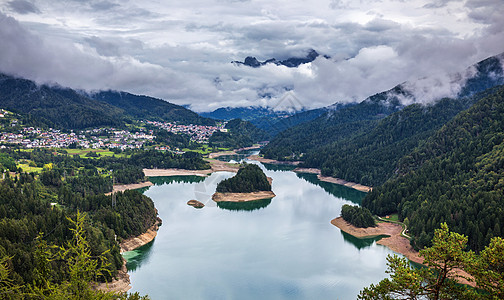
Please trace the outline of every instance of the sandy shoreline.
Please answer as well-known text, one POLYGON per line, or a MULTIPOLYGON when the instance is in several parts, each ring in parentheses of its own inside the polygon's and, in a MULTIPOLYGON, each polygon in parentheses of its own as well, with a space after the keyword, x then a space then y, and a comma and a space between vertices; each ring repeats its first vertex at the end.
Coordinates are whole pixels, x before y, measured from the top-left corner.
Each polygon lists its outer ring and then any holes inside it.
POLYGON ((380 239, 377 244, 383 245, 395 252, 402 254, 410 260, 419 263, 423 263, 423 258, 420 257, 418 252, 414 250, 407 238, 401 236, 402 226, 398 224, 385 222, 378 223, 376 227, 358 228, 345 221, 342 217, 339 217, 331 220, 331 224, 339 228, 343 231, 358 238, 365 238, 383 235, 387 235, 388 237, 380 239))
POLYGON ((306 168, 298 167, 294 169, 293 172, 302 173, 307 173, 320 175, 321 174, 321 170, 316 168, 306 168))
POLYGON ((161 219, 157 218, 156 223, 152 226, 144 233, 138 236, 132 237, 122 241, 120 244, 120 252, 123 253, 125 252, 134 250, 149 243, 157 236, 157 232, 161 223, 161 219))
MULTIPOLYGON (((162 222, 160 218, 157 218, 156 223, 152 226, 144 233, 138 236, 129 238, 125 240, 120 243, 120 253, 134 250, 149 243, 157 236, 157 232, 162 222)), ((132 288, 129 274, 127 273, 128 271, 126 267, 126 261, 123 257, 123 267, 119 270, 115 279, 108 283, 98 283, 95 288, 98 290, 108 291, 121 293, 129 291, 132 288)))
POLYGON ((241 193, 214 193, 211 198, 216 202, 243 202, 260 200, 272 198, 276 196, 272 191, 259 191, 261 192, 241 193))
MULTIPOLYGON (((378 223, 376 227, 358 228, 348 223, 341 217, 337 217, 330 222, 341 230, 353 236, 360 238, 368 238, 383 235, 387 235, 390 237, 383 238, 376 242, 376 243, 387 247, 393 251, 402 255, 411 261, 421 264, 423 264, 424 259, 420 256, 418 251, 415 251, 411 245, 409 240, 401 235, 402 229, 402 225, 386 222, 378 223)), ((474 286, 474 283, 460 277, 456 279, 461 283, 474 286)), ((457 276, 470 277, 464 270, 456 270, 457 276)))
POLYGON ((260 155, 252 155, 246 158, 258 161, 262 163, 274 164, 287 165, 296 165, 300 164, 300 161, 280 161, 271 159, 267 159, 259 156, 260 155))
POLYGON ((337 178, 326 176, 318 175, 317 178, 322 181, 333 183, 341 185, 355 189, 362 192, 366 192, 366 193, 372 190, 372 187, 367 186, 337 178))
POLYGON ((204 177, 213 171, 211 169, 201 170, 193 170, 177 169, 173 168, 171 169, 143 169, 145 176, 150 177, 174 176, 187 176, 191 175, 200 176, 204 177))
POLYGON ((133 184, 113 185, 113 192, 106 193, 105 195, 110 195, 113 193, 119 192, 123 192, 127 190, 135 189, 139 189, 145 187, 153 186, 153 183, 149 181, 133 184))
POLYGON ((176 176, 195 176, 208 177, 211 173, 220 171, 233 172, 237 172, 240 166, 239 164, 233 164, 213 159, 205 159, 210 163, 211 167, 210 169, 200 170, 190 170, 173 168, 169 169, 143 169, 145 176, 150 177, 176 176))
POLYGON ((321 175, 321 170, 316 168, 299 168, 299 167, 293 170, 294 172, 303 173, 317 174, 317 178, 322 181, 336 184, 341 185, 355 189, 359 191, 366 192, 366 193, 372 190, 372 187, 367 186, 337 178, 334 177, 324 176, 321 175))

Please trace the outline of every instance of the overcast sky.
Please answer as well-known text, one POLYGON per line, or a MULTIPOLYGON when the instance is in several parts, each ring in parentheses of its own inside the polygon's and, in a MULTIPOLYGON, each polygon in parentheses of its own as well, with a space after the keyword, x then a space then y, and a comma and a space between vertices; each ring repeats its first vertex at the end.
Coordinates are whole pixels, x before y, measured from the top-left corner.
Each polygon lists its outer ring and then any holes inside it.
POLYGON ((283 97, 295 98, 306 107, 320 107, 339 102, 359 101, 377 92, 384 91, 404 81, 461 70, 478 61, 504 51, 504 0, 430 1, 408 0, 284 0, 186 0, 182 1, 74 0, 0 0, 0 72, 21 76, 42 83, 55 83, 73 88, 90 90, 113 89, 158 97, 177 104, 190 105, 195 111, 208 111, 222 106, 274 105, 283 97), (311 48, 332 58, 321 58, 295 69, 270 64, 256 69, 230 63, 235 60, 243 61, 246 56, 254 56, 261 60, 272 58, 282 59, 303 55, 311 48))

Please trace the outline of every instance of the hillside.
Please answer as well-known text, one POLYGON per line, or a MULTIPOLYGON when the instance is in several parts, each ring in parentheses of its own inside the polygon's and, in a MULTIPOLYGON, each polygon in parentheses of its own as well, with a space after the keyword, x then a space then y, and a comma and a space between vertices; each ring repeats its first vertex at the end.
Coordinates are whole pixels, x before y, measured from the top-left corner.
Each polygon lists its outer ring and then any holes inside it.
POLYGON ((228 121, 234 119, 241 119, 247 121, 251 121, 265 117, 270 118, 286 117, 289 116, 286 112, 276 112, 271 109, 263 107, 257 107, 251 106, 249 107, 225 107, 219 108, 211 112, 206 112, 200 113, 201 116, 218 120, 224 120, 228 121))
MULTIPOLYGON (((359 139, 357 137, 371 131, 381 123, 377 121, 395 112, 399 111, 405 107, 404 103, 413 103, 417 101, 416 94, 421 95, 423 80, 416 82, 405 82, 392 89, 372 96, 356 105, 342 108, 336 112, 329 110, 316 119, 293 127, 277 135, 262 151, 265 157, 280 160, 290 159, 303 160, 311 156, 305 154, 320 151, 330 151, 331 145, 347 138, 359 139)), ((451 82, 453 89, 460 88, 458 99, 476 94, 494 86, 504 83, 504 73, 502 63, 504 59, 504 53, 482 61, 468 68, 465 73, 450 74, 451 82), (467 74, 470 74, 469 79, 464 79, 467 74)), ((312 160, 308 166, 324 168, 324 164, 331 162, 324 160, 312 160)), ((332 173, 337 169, 333 166, 327 166, 325 173, 332 173)), ((354 180, 359 177, 363 177, 367 174, 361 173, 345 179, 354 180)), ((431 103, 436 103, 439 99, 431 103)))
POLYGON ((248 121, 257 127, 267 132, 270 136, 274 136, 287 129, 292 127, 315 119, 327 111, 327 108, 322 108, 310 110, 305 110, 296 112, 276 111, 270 108, 260 107, 238 107, 236 108, 226 107, 217 109, 211 112, 200 113, 201 116, 218 120, 224 120, 241 119, 245 121, 248 121))
MULTIPOLYGON (((347 137, 361 130, 364 130, 374 125, 376 121, 383 118, 388 115, 401 109, 402 107, 396 96, 390 97, 390 91, 377 94, 358 104, 344 107, 337 110, 331 109, 312 121, 306 122, 288 129, 277 135, 261 152, 267 158, 280 160, 291 159, 302 159, 303 154, 307 152, 347 137)), ((394 94, 398 95, 403 93, 398 87, 394 94)))
POLYGON ((255 143, 266 140, 270 137, 266 132, 258 128, 248 121, 244 121, 239 119, 235 119, 230 121, 226 124, 225 129, 227 129, 227 132, 222 132, 218 131, 213 134, 209 139, 209 145, 213 147, 238 148, 251 146, 255 143))
POLYGON ((123 110, 101 102, 90 99, 73 90, 60 87, 54 87, 46 85, 37 86, 33 81, 17 78, 0 73, 0 107, 20 114, 29 115, 28 119, 33 119, 38 123, 48 126, 64 128, 79 129, 88 127, 111 126, 119 126, 123 124, 124 114, 123 110))
POLYGON ((478 98, 473 96, 472 98, 454 99, 445 98, 438 102, 430 105, 412 104, 400 111, 396 112, 377 122, 376 126, 333 143, 309 152, 305 156, 305 166, 318 166, 322 171, 322 175, 340 178, 370 186, 376 186, 382 184, 389 178, 394 175, 399 159, 410 152, 443 125, 461 111, 471 106, 478 98))
POLYGON ((83 92, 57 86, 39 85, 32 81, 3 74, 0 74, 0 107, 21 114, 25 122, 33 125, 44 126, 66 129, 81 129, 85 128, 107 126, 122 127, 128 120, 137 119, 145 119, 168 122, 179 122, 183 124, 215 125, 215 121, 210 119, 201 117, 190 110, 163 100, 145 96, 139 96, 124 92, 108 91, 100 92, 89 95, 83 92))
POLYGON ((112 91, 103 91, 89 95, 91 98, 108 104, 121 109, 127 114, 137 119, 146 119, 156 121, 174 122, 175 121, 185 124, 210 125, 215 125, 215 121, 207 118, 200 117, 197 113, 178 105, 173 104, 163 100, 147 96, 130 94, 126 92, 112 91))
POLYGON ((474 250, 481 250, 493 236, 502 236, 504 223, 503 207, 504 179, 504 85, 489 91, 487 95, 467 110, 460 113, 434 134, 424 143, 399 161, 399 175, 388 181, 382 186, 374 189, 363 201, 363 206, 368 208, 375 214, 382 215, 398 212, 399 218, 409 224, 409 232, 414 237, 413 242, 419 249, 429 244, 435 228, 442 222, 446 222, 452 230, 467 235, 469 239, 469 246, 474 250))

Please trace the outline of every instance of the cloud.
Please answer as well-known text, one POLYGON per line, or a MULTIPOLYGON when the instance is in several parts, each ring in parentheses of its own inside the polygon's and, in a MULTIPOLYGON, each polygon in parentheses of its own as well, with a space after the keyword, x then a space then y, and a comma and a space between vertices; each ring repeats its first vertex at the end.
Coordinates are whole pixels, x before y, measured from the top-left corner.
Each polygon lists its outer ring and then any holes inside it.
POLYGON ((291 0, 287 6, 274 1, 191 0, 164 5, 154 1, 91 0, 87 1, 37 0, 36 4, 22 0, 0 4, 0 71, 43 82, 54 82, 71 87, 91 90, 111 88, 158 97, 202 111, 228 106, 267 105, 273 106, 284 97, 296 97, 305 106, 311 108, 329 105, 335 102, 360 101, 373 94, 389 89, 402 82, 435 76, 442 79, 436 82, 423 81, 425 85, 439 86, 439 82, 450 82, 443 74, 459 71, 484 58, 504 51, 504 9, 499 0, 431 1, 416 0, 406 1, 389 0, 339 1, 313 0, 308 6, 305 1, 291 0), (256 69, 230 64, 234 60, 242 60, 247 56, 254 56, 263 61, 270 58, 282 59, 304 55, 311 48, 332 58, 321 58, 294 69, 272 64, 256 69), (13 3, 32 3, 34 9, 13 9, 13 3))
POLYGON ((13 0, 8 2, 8 6, 14 11, 20 14, 39 13, 40 13, 40 10, 31 2, 24 0, 13 0))

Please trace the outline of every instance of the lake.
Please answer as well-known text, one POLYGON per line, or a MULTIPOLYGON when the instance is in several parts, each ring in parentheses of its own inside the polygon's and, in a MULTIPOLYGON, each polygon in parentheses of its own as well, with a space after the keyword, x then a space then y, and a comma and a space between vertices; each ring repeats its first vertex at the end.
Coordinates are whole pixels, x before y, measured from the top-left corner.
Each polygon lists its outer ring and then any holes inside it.
POLYGON ((235 174, 227 172, 219 172, 205 178, 193 176, 180 176, 151 178, 155 185, 144 190, 144 194, 152 198, 163 222, 154 241, 139 249, 124 254, 131 279, 132 291, 148 295, 153 299, 355 299, 361 289, 384 278, 386 267, 386 256, 394 252, 375 243, 375 239, 358 239, 344 233, 329 222, 339 215, 343 204, 359 204, 365 194, 349 188, 320 181, 312 174, 295 174, 289 166, 265 165, 255 162, 260 165, 268 176, 273 178, 272 188, 277 196, 272 199, 249 203, 235 203, 217 206, 210 198, 218 182, 235 174), (196 199, 208 205, 201 209, 196 209, 186 204, 189 199, 196 199))

